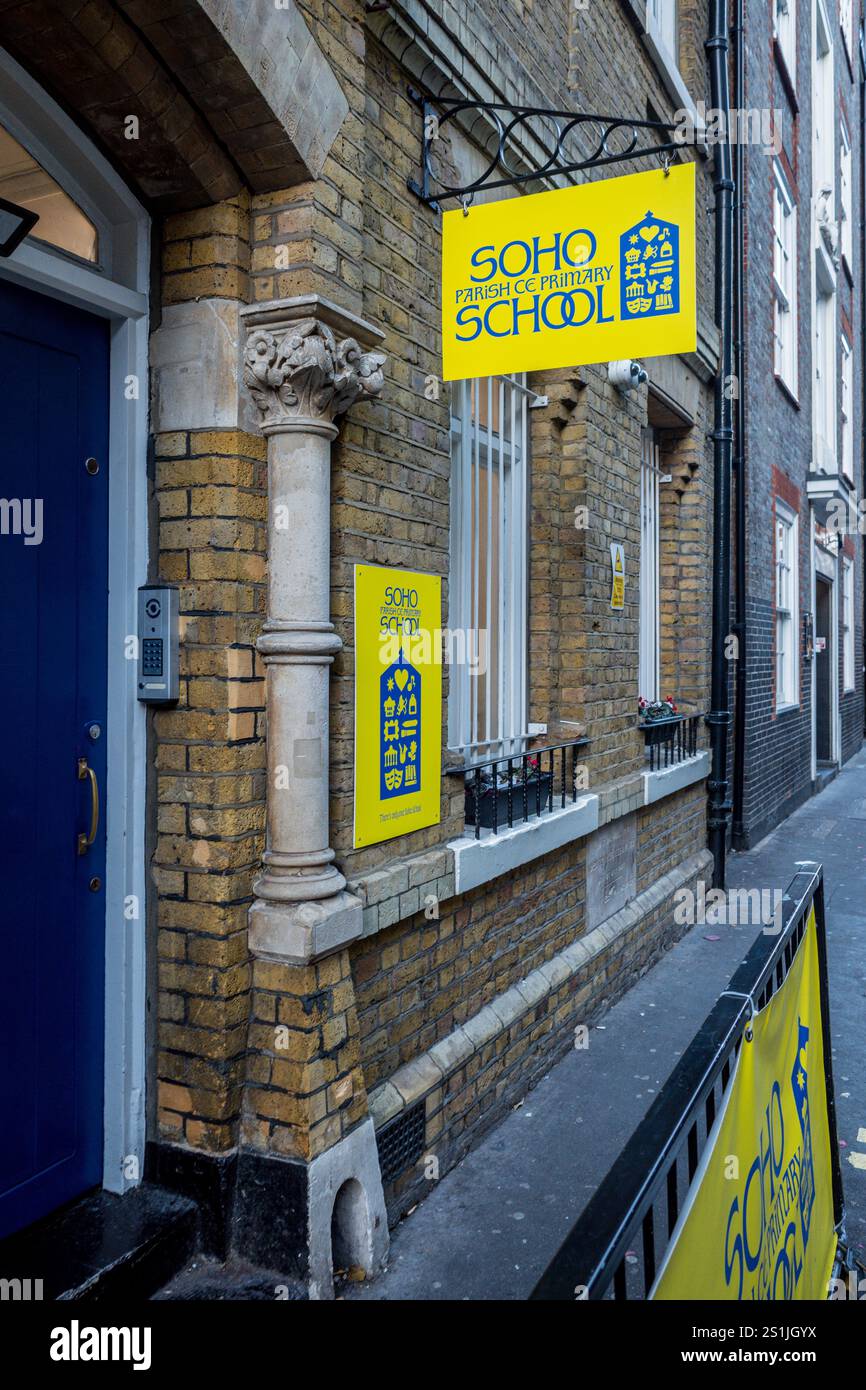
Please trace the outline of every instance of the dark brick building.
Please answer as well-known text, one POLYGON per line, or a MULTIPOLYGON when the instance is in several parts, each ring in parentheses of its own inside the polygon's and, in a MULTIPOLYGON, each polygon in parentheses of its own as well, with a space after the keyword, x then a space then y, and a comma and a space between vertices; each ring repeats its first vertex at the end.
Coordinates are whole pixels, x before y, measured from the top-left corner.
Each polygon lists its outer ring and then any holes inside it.
POLYGON ((743 105, 751 113, 771 113, 772 141, 745 149, 745 382, 744 386, 746 635, 745 681, 746 728, 741 810, 735 794, 734 844, 752 845, 801 803, 856 751, 863 733, 863 543, 857 527, 857 503, 862 494, 862 273, 859 229, 862 224, 860 6, 850 0, 775 0, 768 6, 747 6, 743 105))

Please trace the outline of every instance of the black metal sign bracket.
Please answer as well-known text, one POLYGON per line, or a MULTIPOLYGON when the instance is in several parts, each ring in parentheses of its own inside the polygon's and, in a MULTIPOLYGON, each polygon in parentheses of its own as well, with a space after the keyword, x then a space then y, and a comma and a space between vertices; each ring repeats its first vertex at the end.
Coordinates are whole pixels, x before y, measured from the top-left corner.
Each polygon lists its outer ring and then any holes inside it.
POLYGON ((476 193, 631 160, 656 157, 666 169, 674 155, 697 143, 693 133, 670 123, 537 107, 444 98, 433 100, 411 87, 408 94, 422 111, 421 177, 407 181, 410 191, 435 211, 440 211, 439 199, 455 197, 467 208, 476 193), (436 146, 448 121, 456 123, 460 117, 463 125, 478 118, 488 123, 496 148, 483 172, 469 183, 451 185, 443 182, 434 167, 436 146), (514 145, 522 136, 541 149, 541 157, 521 157, 519 167, 513 167, 518 154, 514 145))

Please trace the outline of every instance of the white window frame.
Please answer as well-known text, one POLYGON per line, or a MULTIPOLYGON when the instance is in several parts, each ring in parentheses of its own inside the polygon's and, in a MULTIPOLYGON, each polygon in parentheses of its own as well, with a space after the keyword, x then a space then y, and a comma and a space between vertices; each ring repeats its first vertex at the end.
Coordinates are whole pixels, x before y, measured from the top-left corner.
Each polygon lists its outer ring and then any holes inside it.
POLYGON ((654 39, 664 47, 675 67, 679 68, 678 41, 678 0, 647 0, 647 29, 654 39))
POLYGON ((854 643, 855 639, 854 620, 854 566, 850 556, 842 555, 842 639, 843 661, 843 691, 847 693, 855 689, 854 658, 854 643))
POLYGON ((775 501, 774 534, 774 581, 776 688, 776 712, 799 706, 799 554, 798 516, 777 497, 775 501))
POLYGON ((798 391, 798 354, 797 345, 798 323, 797 282, 797 208, 780 162, 777 158, 773 163, 773 217, 774 369, 777 375, 795 397, 798 391))
POLYGON ((814 462, 816 471, 833 473, 837 472, 837 448, 838 414, 836 344, 836 294, 823 294, 818 287, 814 309, 814 330, 815 338, 814 409, 815 431, 814 462))
POLYGON ((830 219, 834 218, 836 183, 835 135, 836 127, 836 95, 834 83, 834 60, 833 29, 823 0, 815 0, 815 27, 812 78, 813 180, 813 192, 817 196, 822 187, 829 186, 832 191, 827 205, 830 219))
POLYGON ((841 462, 843 475, 854 483, 854 440, 853 417, 853 350, 844 332, 840 336, 841 360, 841 419, 842 447, 841 462))
POLYGON ((853 0, 840 0, 840 25, 848 57, 853 66, 854 60, 854 11, 853 0))
POLYGON ((773 8, 773 32, 783 58, 792 85, 796 90, 796 0, 771 0, 773 8))
POLYGON ((640 601, 639 654, 639 695, 649 701, 659 699, 660 663, 660 628, 659 581, 660 577, 659 510, 659 485, 660 481, 659 448, 656 431, 648 426, 641 431, 640 501, 641 529, 639 597, 640 601))
POLYGON ((529 402, 533 397, 522 375, 459 381, 452 386, 451 575, 449 628, 452 642, 463 640, 466 652, 484 653, 477 617, 496 610, 497 641, 486 643, 486 657, 474 671, 466 660, 451 661, 448 726, 449 748, 462 753, 466 761, 522 752, 526 742, 528 653, 527 619, 529 402), (473 536, 473 516, 484 518, 487 535, 497 529, 499 583, 495 586, 490 550, 482 573, 480 547, 473 536), (472 409, 473 391, 486 406, 487 425, 475 423, 472 409), (500 430, 492 428, 497 407, 500 430))
POLYGON ((840 235, 841 251, 849 271, 853 274, 853 262, 852 151, 851 139, 844 116, 840 120, 840 176, 839 191, 840 235))

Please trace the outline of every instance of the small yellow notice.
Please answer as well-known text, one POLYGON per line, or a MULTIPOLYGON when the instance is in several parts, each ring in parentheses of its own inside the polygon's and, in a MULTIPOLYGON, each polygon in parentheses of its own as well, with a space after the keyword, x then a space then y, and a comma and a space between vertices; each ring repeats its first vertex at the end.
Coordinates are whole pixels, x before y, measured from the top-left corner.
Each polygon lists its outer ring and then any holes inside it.
POLYGON ((616 610, 624 610, 624 546, 620 543, 613 542, 610 546, 612 574, 611 609, 616 610))
POLYGON ((354 847, 374 844, 440 821, 442 692, 441 577, 432 575, 369 565, 355 566, 355 720, 354 847))

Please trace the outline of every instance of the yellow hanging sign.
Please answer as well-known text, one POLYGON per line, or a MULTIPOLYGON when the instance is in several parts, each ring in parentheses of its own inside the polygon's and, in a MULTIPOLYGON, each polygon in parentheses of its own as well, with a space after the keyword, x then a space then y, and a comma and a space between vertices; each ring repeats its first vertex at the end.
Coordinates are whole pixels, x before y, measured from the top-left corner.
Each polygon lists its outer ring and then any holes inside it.
POLYGON ((611 542, 610 546, 612 575, 611 601, 610 605, 612 610, 624 610, 624 547, 622 543, 611 542))
POLYGON ((444 213, 442 230, 443 378, 451 380, 693 351, 696 347, 695 246, 695 164, 689 163, 662 170, 638 173, 541 193, 444 213))
POLYGON ((359 565, 355 567, 355 690, 354 847, 374 844, 440 821, 442 688, 441 577, 390 568, 359 565))
POLYGON ((743 1039, 735 1072, 715 1124, 650 1297, 662 1300, 827 1300, 836 1244, 815 917, 812 907, 805 932, 784 983, 753 1021, 753 1037, 743 1039))

